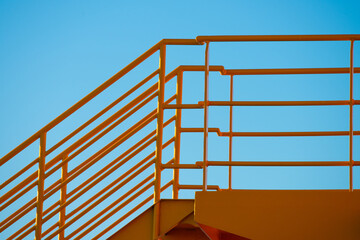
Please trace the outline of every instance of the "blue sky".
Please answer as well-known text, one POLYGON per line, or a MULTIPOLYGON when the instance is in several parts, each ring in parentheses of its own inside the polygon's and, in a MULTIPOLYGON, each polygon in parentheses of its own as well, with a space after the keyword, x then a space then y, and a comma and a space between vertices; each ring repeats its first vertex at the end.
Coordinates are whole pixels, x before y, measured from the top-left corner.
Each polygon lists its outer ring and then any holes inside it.
POLYGON ((4 1, 0 2, 0 63, 0 99, 3 115, 1 119, 2 142, 7 144, 0 146, 2 155, 10 150, 65 110, 78 100, 149 48, 163 38, 193 38, 199 35, 237 34, 241 35, 256 34, 326 34, 359 33, 360 16, 357 11, 360 4, 356 1, 192 1, 134 1, 130 2, 118 1, 63 1, 59 2, 49 1, 4 1))
MULTIPOLYGON (((360 34, 360 1, 335 0, 271 1, 261 0, 245 1, 39 1, 0 0, 0 104, 1 108, 0 129, 0 156, 4 155, 44 126, 160 40, 164 38, 194 38, 199 35, 268 35, 291 34, 360 34)), ((216 43, 210 45, 210 64, 223 65, 228 68, 349 67, 349 42, 311 43, 216 43)), ((326 75, 322 76, 292 76, 234 77, 235 100, 347 100, 349 95, 348 75, 326 75)), ((348 107, 247 108, 234 109, 234 131, 348 131, 348 107)), ((234 160, 326 160, 343 161, 348 160, 348 139, 344 137, 322 138, 261 138, 257 139, 235 138, 234 160)), ((346 189, 348 185, 348 168, 234 168, 234 187, 241 188, 269 189, 273 188, 318 189, 335 188, 346 189)), ((204 64, 204 46, 183 47, 168 47, 167 54, 168 60, 167 73, 180 64, 204 64)), ((136 72, 123 82, 106 97, 100 97, 100 102, 81 112, 57 131, 62 136, 62 130, 87 119, 109 101, 131 84, 141 80, 142 72, 136 72)), ((195 103, 202 100, 202 85, 203 73, 184 73, 184 103, 195 103)), ((202 135, 198 134, 191 135, 183 134, 181 162, 192 163, 201 159, 202 135)), ((211 73, 210 100, 228 100, 229 77, 211 73)), ((210 160, 227 160, 227 139, 210 135, 209 150, 210 160)), ((228 109, 219 107, 210 109, 210 125, 228 131, 228 109)), ((209 183, 227 187, 226 168, 209 168, 209 183)), ((183 115, 184 127, 202 126, 202 112, 198 110, 187 110, 183 115)), ((201 184, 201 170, 188 170, 180 178, 181 182, 201 184)), ((38 146, 31 146, 32 153, 19 160, 24 164, 38 154, 38 146)), ((15 167, 18 161, 1 167, 2 182, 9 173, 6 168, 15 167)), ((355 43, 355 66, 360 66, 360 43, 355 43)), ((355 129, 360 130, 360 107, 355 107, 355 129)), ((360 78, 355 76, 355 98, 360 99, 360 78)), ((360 160, 359 149, 360 139, 355 137, 355 160, 360 160)), ((159 60, 155 57, 143 69, 156 68, 159 60)), ((360 171, 355 170, 355 187, 360 188, 360 171)), ((58 138, 51 135, 48 140, 52 143, 58 138)), ((166 156, 170 156, 173 150, 167 150, 166 156)), ((184 192, 183 197, 192 197, 184 192)), ((132 145, 128 143, 123 149, 132 145)), ((90 152, 83 156, 91 156, 90 152)))

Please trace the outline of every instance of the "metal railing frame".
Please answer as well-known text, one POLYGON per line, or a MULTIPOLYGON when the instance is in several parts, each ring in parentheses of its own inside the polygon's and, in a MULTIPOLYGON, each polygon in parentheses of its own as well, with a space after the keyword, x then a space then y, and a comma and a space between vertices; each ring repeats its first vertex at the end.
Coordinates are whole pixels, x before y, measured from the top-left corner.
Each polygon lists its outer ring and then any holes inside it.
POLYGON ((95 237, 97 239, 153 199, 154 203, 154 239, 159 235, 160 198, 163 191, 172 185, 172 197, 178 199, 180 189, 221 190, 218 186, 208 185, 207 167, 212 166, 227 166, 229 173, 229 189, 232 189, 232 166, 349 166, 349 191, 353 191, 353 166, 360 166, 360 161, 353 161, 353 135, 360 135, 360 131, 354 131, 353 122, 353 105, 360 105, 360 100, 353 100, 354 73, 360 73, 360 68, 354 68, 354 42, 360 40, 360 35, 289 35, 285 36, 199 36, 195 39, 166 39, 162 40, 55 119, 0 159, 0 167, 36 141, 40 141, 39 157, 34 160, 0 185, 1 190, 37 164, 39 170, 24 179, 0 198, 0 210, 4 210, 37 185, 37 196, 22 206, 0 223, 0 233, 11 226, 32 210, 36 210, 35 218, 12 235, 10 239, 20 239, 34 232, 35 239, 51 239, 57 235, 60 240, 70 238, 81 239, 111 216, 137 198, 147 190, 154 186, 154 193, 136 206, 117 221, 105 229, 95 237), (245 42, 272 41, 350 41, 350 68, 265 69, 226 69, 222 66, 210 66, 209 61, 210 43, 215 42, 245 42), (349 100, 327 101, 233 101, 233 77, 238 75, 303 74, 346 74, 350 77, 349 100), (316 106, 318 105, 326 106, 333 105, 349 105, 349 131, 297 132, 233 132, 233 106, 316 106), (233 137, 258 137, 260 136, 278 137, 285 136, 349 136, 349 161, 269 162, 249 162, 233 160, 233 137), (109 105, 53 146, 47 150, 46 137, 48 132, 109 87, 156 52, 159 52, 159 68, 153 72, 109 105), (157 108, 86 160, 69 172, 68 163, 86 149, 155 98, 157 98, 157 108), (67 184, 73 180, 114 149, 150 123, 156 120, 156 129, 91 177, 70 192, 67 192, 67 184), (167 75, 165 71, 166 57, 166 46, 171 45, 205 45, 205 60, 203 66, 179 66, 167 75), (157 142, 155 151, 143 159, 113 182, 71 212, 66 214, 66 207, 88 191, 106 177, 154 142, 157 142), (65 236, 65 229, 82 217, 97 205, 152 165, 154 165, 155 171, 108 207, 67 236, 65 236), (159 75, 158 83, 151 86, 130 102, 76 141, 48 162, 45 158, 150 80, 159 75), (180 164, 180 144, 181 134, 187 132, 203 132, 203 159, 193 164, 180 164), (204 100, 193 104, 183 104, 183 74, 187 71, 197 71, 204 72, 204 100), (209 101, 209 73, 213 71, 230 77, 230 101, 209 101), (229 137, 229 161, 208 161, 208 132, 215 132, 219 137, 229 137), (229 106, 229 132, 223 132, 218 128, 210 128, 208 122, 209 106, 229 106), (182 109, 204 109, 204 128, 181 128, 182 109), (203 169, 203 185, 180 185, 179 180, 179 169, 203 169), (165 84, 176 76, 176 94, 167 100, 164 99, 165 84), (174 158, 165 164, 162 160, 162 150, 173 143, 174 145, 174 158), (174 121, 174 137, 163 144, 163 129, 174 121), (173 169, 173 179, 162 187, 161 183, 161 172, 165 169, 173 169), (62 177, 45 190, 44 185, 45 179, 59 170, 62 177), (60 192, 60 199, 48 208, 43 210, 43 202, 56 192, 60 192), (42 227, 44 223, 58 214, 60 220, 44 231, 42 227), (165 109, 175 109, 175 115, 164 123, 164 113, 165 109), (116 209, 105 215, 112 207, 116 209), (151 178, 153 181, 145 185, 151 178), (125 202, 116 207, 121 201, 125 202))

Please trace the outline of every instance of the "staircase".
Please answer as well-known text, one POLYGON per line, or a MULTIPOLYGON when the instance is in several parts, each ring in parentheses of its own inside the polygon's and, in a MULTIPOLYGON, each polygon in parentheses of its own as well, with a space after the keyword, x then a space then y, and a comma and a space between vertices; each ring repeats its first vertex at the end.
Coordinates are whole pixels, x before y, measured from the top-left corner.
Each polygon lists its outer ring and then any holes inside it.
MULTIPOLYGON (((354 137, 360 134, 354 127, 354 111, 360 100, 354 100, 354 79, 360 68, 354 67, 354 42, 360 40, 360 35, 290 35, 286 36, 199 36, 195 39, 166 39, 162 40, 9 153, 0 159, 2 176, 0 205, 0 239, 161 239, 210 239, 214 240, 245 239, 360 239, 360 197, 358 189, 354 189, 354 168, 360 165, 360 161, 354 161, 354 137), (306 41, 350 41, 350 66, 341 68, 232 69, 209 64, 209 49, 211 43, 224 42, 275 42, 306 41), (349 99, 310 101, 234 101, 234 77, 253 75, 300 75, 328 74, 348 74, 350 81, 349 99), (345 106, 349 107, 349 131, 271 132, 236 132, 233 127, 233 108, 244 106, 345 106), (233 156, 234 138, 257 137, 311 137, 346 136, 349 140, 349 158, 338 161, 236 161, 233 156), (348 167, 349 190, 242 190, 233 188, 233 167, 326 167, 348 167), (173 45, 204 48, 205 58, 203 65, 179 65, 167 72, 167 48, 173 45), (190 163, 181 161, 181 135, 188 133, 201 134, 202 158, 190 163), (184 75, 195 72, 203 74, 203 99, 190 103, 183 103, 184 75), (209 134, 216 134, 217 138, 228 139, 229 158, 224 161, 209 161, 209 134), (223 101, 211 101, 209 97, 210 74, 218 74, 229 81, 229 94, 223 101), (209 124, 209 111, 210 107, 226 107, 229 111, 228 131, 209 124), (227 167, 228 179, 228 189, 208 184, 208 168, 227 167), (201 125, 185 126, 182 117, 185 110, 201 111, 201 125), (202 183, 184 184, 178 179, 186 172, 201 174, 202 183), (193 199, 185 199, 179 196, 179 191, 196 191, 193 199), (159 66, 151 66, 151 59, 159 58, 159 66), (78 117, 86 115, 87 119, 83 120, 78 117)), ((198 115, 194 114, 194 123, 198 115)))

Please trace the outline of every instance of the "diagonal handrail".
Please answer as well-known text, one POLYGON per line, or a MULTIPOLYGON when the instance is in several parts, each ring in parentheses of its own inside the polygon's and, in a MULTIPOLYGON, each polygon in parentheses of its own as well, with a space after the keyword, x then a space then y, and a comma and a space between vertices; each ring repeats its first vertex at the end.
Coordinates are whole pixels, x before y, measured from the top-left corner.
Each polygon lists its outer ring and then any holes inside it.
POLYGON ((199 42, 194 39, 163 39, 149 49, 124 68, 110 78, 79 101, 48 124, 41 129, 11 151, 0 159, 0 166, 1 166, 28 146, 40 138, 40 135, 49 131, 80 108, 109 87, 141 63, 152 55, 159 50, 162 45, 202 45, 203 43, 199 42))
POLYGON ((42 133, 48 132, 50 130, 77 110, 83 106, 110 86, 146 59, 156 52, 163 43, 161 41, 156 44, 140 56, 127 66, 121 70, 102 84, 86 96, 71 107, 44 127, 37 132, 3 157, 1 158, 0 162, 0 166, 4 164, 18 153, 38 139, 42 133))
MULTIPOLYGON (((51 160, 46 162, 45 169, 46 169, 45 178, 53 174, 58 170, 61 169, 84 150, 100 139, 127 118, 132 115, 157 96, 157 83, 146 90, 131 102, 124 107, 84 136, 72 144, 51 160), (105 130, 101 130, 127 111, 129 112, 105 130), (70 155, 69 154, 94 135, 95 137, 74 153, 70 155), (152 92, 153 94, 147 98, 152 92)), ((2 165, 30 145, 42 135, 50 130, 99 94, 109 87, 119 79, 156 52, 164 45, 197 45, 201 44, 192 39, 164 39, 155 45, 127 66, 97 88, 59 116, 0 159, 0 166, 2 165)), ((58 180, 45 190, 41 201, 45 200, 61 189, 102 157, 120 144, 125 141, 133 134, 142 128, 134 126, 108 145, 107 150, 103 150, 97 153, 70 172, 67 179, 62 182, 58 180)), ((151 79, 160 73, 156 70, 128 91, 83 124, 54 145, 49 149, 45 151, 45 156, 53 152, 88 126, 109 110, 119 103, 142 86, 151 79)), ((36 179, 38 173, 34 172, 24 179, 9 191, 0 197, 0 203, 3 203, 0 207, 3 210, 32 189, 39 183, 36 179)), ((13 213, 0 223, 0 230, 3 231, 37 206, 38 199, 34 198, 13 213)), ((38 163, 39 157, 31 162, 0 185, 1 189, 7 186, 38 163)), ((67 205, 60 206, 57 210, 53 211, 59 205, 59 201, 54 204, 44 211, 44 220, 49 219, 67 205)), ((20 233, 35 222, 32 220, 21 229, 20 233)), ((175 76, 173 72, 168 76, 166 76, 166 82, 170 80, 175 76)), ((156 118, 154 110, 147 122, 156 118)), ((19 237, 34 230, 33 226, 19 237)), ((169 99, 167 104, 174 100, 175 96, 169 99)), ((90 187, 85 188, 84 192, 94 185, 90 184, 90 187)), ((77 191, 87 184, 85 184, 76 189, 77 191)), ((12 237, 17 237, 14 233, 12 237)), ((171 118, 172 122, 175 119, 171 118)))

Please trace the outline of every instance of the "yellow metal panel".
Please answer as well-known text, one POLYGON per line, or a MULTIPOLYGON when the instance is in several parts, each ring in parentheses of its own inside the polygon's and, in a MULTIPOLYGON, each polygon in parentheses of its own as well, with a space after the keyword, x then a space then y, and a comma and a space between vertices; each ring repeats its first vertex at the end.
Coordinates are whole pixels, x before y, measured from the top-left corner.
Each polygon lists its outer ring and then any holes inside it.
POLYGON ((174 229, 167 234, 168 235, 161 240, 209 240, 209 238, 198 228, 194 228, 192 229, 174 229))
POLYGON ((163 235, 172 229, 179 223, 187 216, 194 211, 194 200, 161 200, 160 211, 161 212, 160 217, 160 235, 163 235))
MULTIPOLYGON (((158 203, 160 207, 160 235, 164 235, 175 227, 191 213, 194 211, 194 200, 161 200, 158 203)), ((109 240, 135 239, 138 240, 151 240, 153 235, 153 224, 154 204, 153 206, 140 215, 108 239, 109 240)))
POLYGON ((109 238, 107 239, 110 240, 132 239, 141 240, 150 240, 152 239, 152 235, 153 229, 152 230, 153 214, 153 206, 145 211, 140 215, 136 218, 109 238))
POLYGON ((351 192, 343 190, 237 190, 233 191, 209 192, 197 192, 195 202, 195 221, 199 223, 223 230, 246 238, 259 240, 264 239, 269 240, 274 239, 278 240, 287 239, 298 240, 309 239, 328 239, 356 240, 360 239, 360 191, 351 192))

